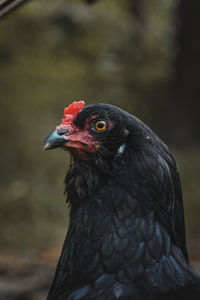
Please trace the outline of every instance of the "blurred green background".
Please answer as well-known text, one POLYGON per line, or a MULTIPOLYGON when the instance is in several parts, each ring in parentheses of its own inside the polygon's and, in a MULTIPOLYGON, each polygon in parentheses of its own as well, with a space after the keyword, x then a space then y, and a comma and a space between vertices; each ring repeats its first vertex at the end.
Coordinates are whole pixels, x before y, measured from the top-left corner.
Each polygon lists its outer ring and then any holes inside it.
POLYGON ((54 247, 60 249, 67 229, 68 219, 68 210, 63 193, 64 188, 63 183, 68 166, 69 156, 60 150, 42 153, 41 146, 44 139, 60 122, 64 107, 73 101, 85 100, 87 104, 105 102, 116 105, 136 115, 151 127, 170 147, 179 166, 183 189, 188 243, 190 255, 194 261, 200 260, 200 165, 199 161, 200 147, 199 141, 200 55, 200 23, 197 13, 198 1, 146 0, 137 1, 127 0, 101 0, 97 1, 69 0, 54 1, 37 0, 29 2, 0 22, 0 123, 1 136, 0 159, 1 174, 0 187, 1 196, 0 207, 0 253, 16 253, 31 257, 54 247))

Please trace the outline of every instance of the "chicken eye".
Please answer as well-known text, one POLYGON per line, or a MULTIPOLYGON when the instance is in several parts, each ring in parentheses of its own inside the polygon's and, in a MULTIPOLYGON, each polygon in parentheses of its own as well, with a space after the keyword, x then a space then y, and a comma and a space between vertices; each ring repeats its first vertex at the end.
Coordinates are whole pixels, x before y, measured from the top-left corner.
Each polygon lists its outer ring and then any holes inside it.
POLYGON ((96 121, 94 125, 95 130, 98 131, 105 131, 107 128, 107 122, 103 120, 98 120, 100 121, 96 121))

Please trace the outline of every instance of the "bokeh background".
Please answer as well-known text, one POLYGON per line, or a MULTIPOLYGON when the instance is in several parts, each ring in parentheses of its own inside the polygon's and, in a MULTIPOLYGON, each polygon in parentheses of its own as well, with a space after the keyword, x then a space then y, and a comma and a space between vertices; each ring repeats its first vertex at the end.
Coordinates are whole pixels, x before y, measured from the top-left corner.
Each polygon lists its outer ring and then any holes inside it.
POLYGON ((1 171, 0 190, 0 299, 40 300, 45 299, 67 229, 68 219, 68 210, 63 193, 63 180, 68 168, 69 156, 65 153, 58 150, 42 153, 41 146, 44 139, 61 120, 64 107, 73 101, 85 100, 87 104, 106 102, 116 105, 134 114, 151 127, 169 146, 179 166, 183 189, 188 245, 191 262, 195 269, 200 271, 200 142, 199 138, 200 128, 199 114, 200 110, 200 2, 196 0, 191 1, 183 0, 92 0, 59 0, 35 0, 30 2, 0 21, 0 129, 1 133, 0 162, 1 171))

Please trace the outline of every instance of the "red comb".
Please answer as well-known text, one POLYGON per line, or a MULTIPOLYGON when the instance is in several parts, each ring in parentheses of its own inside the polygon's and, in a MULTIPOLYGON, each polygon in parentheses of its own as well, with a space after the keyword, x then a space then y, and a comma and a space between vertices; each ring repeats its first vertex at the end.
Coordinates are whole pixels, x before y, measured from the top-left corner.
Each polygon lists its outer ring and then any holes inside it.
POLYGON ((74 102, 64 109, 64 118, 66 114, 67 115, 71 115, 76 116, 81 110, 82 112, 83 106, 84 108, 85 103, 84 101, 80 101, 78 102, 74 102))
POLYGON ((85 102, 84 101, 80 101, 78 102, 74 102, 64 109, 64 120, 63 118, 62 123, 58 126, 57 125, 57 130, 61 125, 61 124, 66 125, 72 122, 73 120, 77 115, 77 114, 81 112, 85 104, 85 102))

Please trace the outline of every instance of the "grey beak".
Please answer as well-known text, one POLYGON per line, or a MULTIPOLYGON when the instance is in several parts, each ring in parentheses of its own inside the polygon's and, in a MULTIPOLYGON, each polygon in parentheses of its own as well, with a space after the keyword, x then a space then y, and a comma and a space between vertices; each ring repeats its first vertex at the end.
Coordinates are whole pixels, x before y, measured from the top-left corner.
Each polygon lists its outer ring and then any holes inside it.
POLYGON ((67 140, 64 135, 60 135, 56 132, 58 131, 57 130, 53 131, 50 135, 48 135, 44 142, 42 146, 42 150, 45 151, 43 150, 48 150, 59 147, 63 146, 66 142, 67 140))

